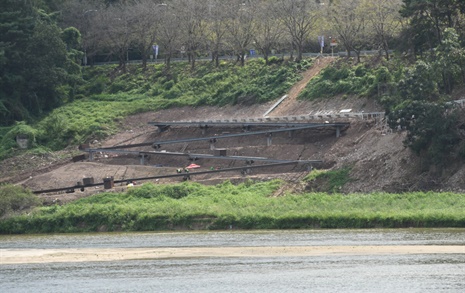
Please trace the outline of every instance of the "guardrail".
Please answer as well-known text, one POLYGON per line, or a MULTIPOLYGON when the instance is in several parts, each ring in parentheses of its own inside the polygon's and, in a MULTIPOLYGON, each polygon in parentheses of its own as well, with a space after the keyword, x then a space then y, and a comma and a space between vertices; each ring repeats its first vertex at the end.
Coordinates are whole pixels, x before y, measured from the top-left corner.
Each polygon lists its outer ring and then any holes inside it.
MULTIPOLYGON (((312 52, 302 53, 302 57, 316 57, 320 56, 329 57, 343 57, 347 56, 347 51, 339 51, 332 53, 314 53, 312 52)), ((361 56, 376 55, 380 54, 378 50, 364 50, 360 52, 361 56)), ((297 55, 295 53, 283 53, 279 54, 272 54, 268 55, 268 58, 273 57, 288 57, 297 55)), ((92 64, 82 65, 85 66, 100 65, 115 64, 119 64, 119 61, 109 61, 105 62, 95 62, 91 65, 92 64)), ((234 55, 227 55, 223 56, 219 56, 219 60, 236 60, 238 56, 234 55)), ((158 59, 151 59, 147 60, 147 64, 164 63, 163 57, 158 59)), ((188 62, 187 56, 186 58, 171 58, 170 62, 188 62)), ((137 64, 142 63, 142 59, 136 59, 132 60, 126 60, 126 64, 137 64)), ((253 55, 247 55, 247 59, 255 59, 265 57, 261 54, 257 54, 253 55)), ((211 57, 201 57, 196 59, 196 61, 212 61, 211 57)), ((351 56, 356 56, 355 52, 351 52, 351 56)))

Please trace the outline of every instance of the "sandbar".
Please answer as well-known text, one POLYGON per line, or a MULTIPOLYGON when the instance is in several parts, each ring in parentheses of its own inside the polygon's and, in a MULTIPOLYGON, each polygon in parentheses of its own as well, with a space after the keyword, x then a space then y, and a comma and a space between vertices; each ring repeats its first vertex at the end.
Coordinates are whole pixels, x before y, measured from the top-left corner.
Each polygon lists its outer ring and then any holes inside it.
POLYGON ((81 248, 47 249, 0 249, 0 265, 9 264, 38 263, 71 262, 87 262, 133 260, 152 259, 189 258, 224 257, 282 257, 305 256, 334 255, 381 255, 428 254, 465 254, 465 245, 396 245, 394 246, 286 246, 254 247, 184 247, 156 248, 81 248))

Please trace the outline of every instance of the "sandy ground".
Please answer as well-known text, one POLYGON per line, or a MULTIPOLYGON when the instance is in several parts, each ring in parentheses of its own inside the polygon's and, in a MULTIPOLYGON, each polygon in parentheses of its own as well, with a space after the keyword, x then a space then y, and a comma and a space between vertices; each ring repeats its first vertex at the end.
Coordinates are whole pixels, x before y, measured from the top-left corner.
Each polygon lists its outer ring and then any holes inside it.
POLYGON ((4 264, 38 263, 71 262, 119 261, 120 260, 155 259, 184 258, 223 257, 284 257, 330 255, 394 255, 417 254, 465 254, 465 246, 407 245, 409 246, 320 246, 276 247, 200 247, 178 248, 116 248, 106 249, 96 248, 74 249, 0 249, 0 265, 4 264))

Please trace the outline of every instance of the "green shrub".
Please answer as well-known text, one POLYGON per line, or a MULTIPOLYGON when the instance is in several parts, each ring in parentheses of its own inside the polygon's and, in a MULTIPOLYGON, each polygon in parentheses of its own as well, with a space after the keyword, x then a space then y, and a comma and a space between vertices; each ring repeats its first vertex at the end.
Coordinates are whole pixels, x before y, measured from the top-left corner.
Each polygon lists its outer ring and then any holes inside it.
POLYGON ((14 126, 6 128, 2 128, 4 133, 0 136, 0 159, 4 158, 10 154, 14 150, 18 149, 19 147, 16 141, 16 137, 19 135, 22 135, 28 138, 29 142, 28 148, 35 147, 37 144, 37 140, 40 135, 40 131, 23 121, 21 122, 17 122, 14 126))
POLYGON ((283 63, 283 58, 281 58, 276 56, 272 56, 268 58, 268 65, 281 64, 283 63))
POLYGON ((4 217, 6 215, 10 213, 17 212, 32 208, 41 205, 40 199, 29 191, 19 186, 9 185, 0 185, 0 217, 4 217))
POLYGON ((87 95, 101 94, 102 93, 106 90, 107 86, 108 83, 109 85, 109 79, 106 77, 101 75, 99 76, 95 76, 92 80, 87 82, 87 83, 84 87, 84 93, 87 95))
POLYGON ((345 166, 345 168, 334 170, 326 171, 328 170, 314 170, 303 179, 308 182, 317 181, 319 186, 320 186, 319 190, 323 190, 330 193, 335 193, 339 192, 342 187, 351 180, 350 177, 350 172, 351 168, 345 166))

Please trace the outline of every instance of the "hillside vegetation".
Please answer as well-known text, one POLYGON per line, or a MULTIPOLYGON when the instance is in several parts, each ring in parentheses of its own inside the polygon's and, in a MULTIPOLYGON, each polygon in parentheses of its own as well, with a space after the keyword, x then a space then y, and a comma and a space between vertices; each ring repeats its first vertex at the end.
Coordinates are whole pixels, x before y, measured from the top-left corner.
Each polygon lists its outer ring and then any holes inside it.
POLYGON ((84 84, 77 89, 72 101, 52 111, 47 116, 33 124, 19 123, 12 127, 4 127, 0 136, 0 158, 10 155, 17 146, 15 140, 16 135, 21 134, 29 136, 32 148, 44 148, 50 150, 58 150, 94 139, 100 139, 116 132, 118 121, 131 114, 175 107, 190 106, 240 104, 245 106, 257 103, 267 102, 285 94, 293 84, 301 78, 299 74, 313 64, 311 59, 298 63, 285 61, 277 58, 272 58, 267 66, 262 59, 252 60, 244 67, 235 66, 233 62, 224 62, 217 68, 208 62, 199 63, 195 71, 191 71, 185 63, 174 63, 167 74, 164 64, 149 65, 146 71, 135 65, 130 67, 126 73, 119 72, 115 65, 88 67, 83 69, 84 84))

